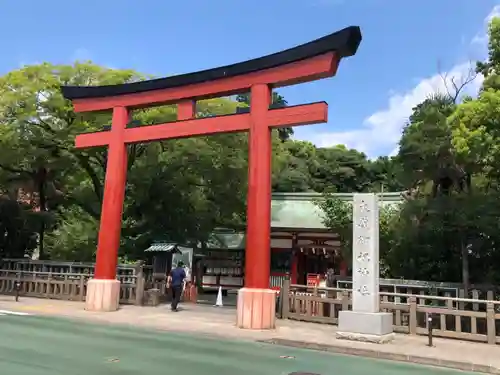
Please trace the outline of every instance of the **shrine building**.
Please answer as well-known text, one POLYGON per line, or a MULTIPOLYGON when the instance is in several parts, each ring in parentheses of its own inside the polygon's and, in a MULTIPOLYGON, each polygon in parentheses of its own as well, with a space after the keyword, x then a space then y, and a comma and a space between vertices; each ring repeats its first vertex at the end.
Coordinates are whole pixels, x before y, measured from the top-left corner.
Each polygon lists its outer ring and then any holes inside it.
MULTIPOLYGON (((337 234, 323 225, 323 211, 314 202, 323 197, 319 193, 273 193, 271 207, 271 261, 270 288, 278 290, 286 277, 290 277, 291 282, 304 285, 310 277, 317 275, 323 275, 329 267, 333 267, 338 275, 346 275, 349 260, 345 260, 340 248, 340 242, 337 234)), ((226 290, 242 288, 244 284, 245 235, 244 231, 219 230, 214 233, 205 250, 202 254, 201 271, 201 286, 206 290, 222 288, 226 290)), ((381 206, 396 205, 404 201, 400 192, 391 192, 378 194, 381 206)), ((351 202, 353 195, 349 193, 334 194, 341 200, 351 202)))

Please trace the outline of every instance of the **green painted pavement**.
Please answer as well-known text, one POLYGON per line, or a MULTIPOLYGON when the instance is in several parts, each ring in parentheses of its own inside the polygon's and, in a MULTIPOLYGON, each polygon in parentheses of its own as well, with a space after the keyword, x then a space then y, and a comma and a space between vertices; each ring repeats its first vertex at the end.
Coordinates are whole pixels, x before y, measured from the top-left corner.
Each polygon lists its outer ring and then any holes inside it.
POLYGON ((463 372, 400 363, 332 354, 251 342, 217 339, 201 336, 149 330, 125 326, 97 324, 49 317, 1 315, 0 320, 0 374, 5 375, 90 375, 133 374, 220 375, 283 375, 299 371, 328 375, 439 375, 467 374, 463 372), (294 358, 279 358, 286 355, 294 358))

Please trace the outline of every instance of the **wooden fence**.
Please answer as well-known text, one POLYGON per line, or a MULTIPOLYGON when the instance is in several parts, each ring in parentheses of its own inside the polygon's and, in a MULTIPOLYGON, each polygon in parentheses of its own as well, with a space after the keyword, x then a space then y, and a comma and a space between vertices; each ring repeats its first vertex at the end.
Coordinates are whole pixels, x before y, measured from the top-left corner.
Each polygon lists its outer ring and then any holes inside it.
MULTIPOLYGON (((467 296, 461 284, 448 282, 433 282, 418 280, 394 279, 388 279, 380 278, 380 291, 386 293, 424 295, 435 295, 443 297, 458 297, 463 299, 468 298, 479 300, 500 300, 500 286, 490 285, 471 285, 467 296)), ((0 269, 30 272, 48 272, 54 274, 60 273, 79 274, 93 274, 95 265, 94 263, 41 260, 21 259, 4 259, 0 261, 0 269)), ((125 280, 128 275, 132 282, 137 270, 137 264, 119 264, 117 267, 117 273, 119 280, 125 280)), ((152 265, 142 265, 142 272, 147 283, 153 283, 153 269, 152 265)), ((281 275, 279 276, 272 276, 270 282, 270 287, 277 289, 281 288, 283 283, 287 275, 281 275)), ((352 289, 352 278, 348 277, 341 277, 337 282, 337 288, 342 289, 352 289)), ((159 288, 164 288, 161 282, 156 286, 159 288)), ((477 312, 478 305, 476 304, 472 308, 477 312)), ((465 309, 463 306, 459 309, 465 309)))
MULTIPOLYGON (((381 299, 380 308, 382 312, 389 312, 393 314, 393 326, 395 332, 417 335, 428 335, 428 318, 430 313, 433 319, 433 335, 439 337, 466 340, 496 344, 500 344, 500 301, 466 299, 455 297, 427 296, 408 294, 381 292, 381 299)), ((311 287, 291 284, 286 280, 281 290, 279 311, 282 318, 335 325, 338 323, 338 312, 342 310, 350 310, 352 306, 352 289, 311 287)))
MULTIPOLYGON (((87 281, 94 276, 95 263, 48 261, 43 261, 27 259, 2 259, 0 263, 0 294, 8 294, 13 295, 17 293, 22 296, 80 301, 85 300, 87 281), (19 285, 19 291, 16 292, 16 285, 19 285)), ((171 296, 166 287, 166 278, 160 279, 153 277, 153 265, 145 265, 142 261, 134 264, 118 264, 117 269, 117 279, 121 282, 120 304, 151 305, 155 306, 162 302, 166 302, 171 296)), ((186 302, 193 302, 196 298, 196 292, 191 288, 186 288, 181 298, 186 302)))
MULTIPOLYGON (((437 282, 417 280, 395 279, 388 279, 380 278, 379 282, 380 288, 380 292, 400 294, 427 295, 432 295, 444 297, 457 297, 462 299, 489 300, 500 300, 500 288, 498 285, 484 284, 478 284, 470 285, 468 292, 463 289, 463 284, 450 282, 437 282)), ((336 287, 343 289, 352 289, 352 278, 345 277, 338 280, 336 287)), ((474 304, 475 308, 478 306, 474 304)))
MULTIPOLYGON (((54 299, 76 301, 84 301, 87 289, 87 282, 92 276, 91 272, 87 274, 79 273, 63 273, 28 271, 0 270, 0 294, 14 295, 17 293, 21 296, 54 299)), ((152 304, 150 293, 152 288, 156 293, 155 285, 148 285, 140 268, 136 271, 134 275, 120 275, 117 277, 120 281, 121 285, 120 296, 120 304, 133 304, 137 305, 152 304)))
MULTIPOLYGON (((75 262, 67 262, 43 260, 19 259, 2 259, 0 262, 0 270, 7 270, 29 272, 43 272, 55 274, 94 274, 95 263, 75 262)), ((127 276, 134 277, 138 269, 139 262, 134 264, 119 264, 117 267, 117 273, 118 277, 123 278, 127 276)), ((152 272, 152 265, 142 265, 142 271, 145 277, 148 278, 152 272)))

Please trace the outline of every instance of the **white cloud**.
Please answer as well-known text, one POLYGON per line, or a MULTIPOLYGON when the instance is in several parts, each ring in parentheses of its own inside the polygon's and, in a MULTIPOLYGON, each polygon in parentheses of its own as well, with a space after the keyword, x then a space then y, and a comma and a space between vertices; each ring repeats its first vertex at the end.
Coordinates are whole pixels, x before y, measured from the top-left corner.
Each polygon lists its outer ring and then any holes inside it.
MULTIPOLYGON (((412 112, 413 108, 435 92, 446 92, 446 86, 443 77, 445 77, 449 87, 452 78, 457 82, 465 79, 469 73, 471 66, 471 62, 463 62, 456 65, 444 74, 437 74, 421 80, 414 88, 402 93, 391 92, 388 102, 387 107, 374 113, 365 119, 361 127, 357 129, 339 132, 317 133, 308 138, 319 147, 327 147, 339 144, 343 144, 350 148, 356 149, 365 153, 370 157, 375 157, 381 155, 393 155, 397 153, 401 131, 412 112)), ((464 90, 463 94, 476 95, 483 80, 483 76, 479 76, 464 90)), ((485 26, 495 17, 500 15, 500 5, 494 7, 485 19, 485 26)), ((473 38, 478 41, 486 35, 484 31, 473 38)))
POLYGON ((492 18, 500 17, 500 5, 495 5, 497 6, 494 6, 488 15, 485 19, 485 26, 486 26, 494 19, 492 18))
POLYGON ((478 34, 472 39, 471 44, 480 46, 480 48, 484 48, 487 44, 488 42, 488 38, 487 34, 478 34))
POLYGON ((397 155, 399 152, 399 145, 397 145, 389 154, 388 156, 392 157, 397 155))
POLYGON ((500 5, 495 5, 489 13, 484 20, 484 29, 479 33, 472 39, 471 44, 476 45, 483 49, 487 47, 488 39, 487 33, 484 31, 486 31, 488 26, 492 19, 496 17, 500 17, 500 5))
MULTIPOLYGON (((312 141, 322 148, 338 144, 344 144, 349 147, 362 151, 371 157, 377 156, 381 154, 392 154, 397 153, 397 144, 401 135, 401 131, 414 107, 436 92, 446 92, 445 78, 450 88, 451 78, 458 82, 466 78, 472 65, 468 62, 457 65, 444 75, 437 74, 429 78, 421 80, 414 88, 407 92, 398 94, 394 94, 390 97, 387 108, 379 111, 366 118, 361 128, 348 131, 315 134, 312 141)), ((464 94, 475 95, 482 82, 482 77, 477 77, 475 81, 466 88, 464 94)))

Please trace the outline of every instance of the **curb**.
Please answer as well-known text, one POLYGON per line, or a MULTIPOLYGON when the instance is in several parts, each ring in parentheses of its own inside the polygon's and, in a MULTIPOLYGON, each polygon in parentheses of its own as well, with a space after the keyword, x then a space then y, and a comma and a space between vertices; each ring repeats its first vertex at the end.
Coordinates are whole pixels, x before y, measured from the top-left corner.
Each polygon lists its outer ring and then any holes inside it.
POLYGON ((426 357, 385 352, 371 349, 365 349, 355 348, 337 345, 330 345, 276 338, 267 340, 258 340, 258 342, 269 344, 299 348, 328 352, 339 354, 365 357, 369 358, 387 360, 410 363, 430 366, 441 367, 465 371, 492 374, 500 374, 500 369, 494 366, 477 364, 467 362, 447 360, 443 360, 438 358, 426 357))

